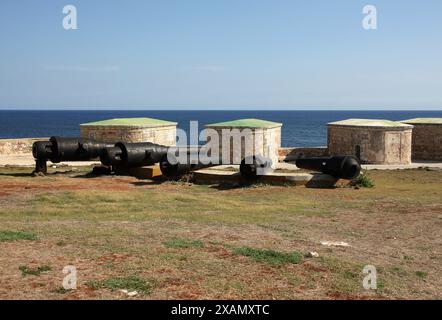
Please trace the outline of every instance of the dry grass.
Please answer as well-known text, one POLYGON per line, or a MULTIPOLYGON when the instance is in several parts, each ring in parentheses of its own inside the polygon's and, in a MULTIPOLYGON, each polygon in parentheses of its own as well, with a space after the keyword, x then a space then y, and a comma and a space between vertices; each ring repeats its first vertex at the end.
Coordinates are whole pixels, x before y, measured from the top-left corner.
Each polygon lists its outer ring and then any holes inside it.
POLYGON ((19 299, 29 298, 56 299, 112 299, 129 298, 116 289, 126 286, 149 289, 132 298, 167 299, 190 299, 218 298, 227 299, 299 299, 442 298, 440 275, 441 270, 442 172, 420 170, 394 171, 371 171, 370 176, 375 182, 375 188, 310 189, 302 187, 267 186, 220 190, 211 187, 168 182, 160 184, 148 180, 142 181, 127 177, 110 177, 88 178, 84 168, 70 173, 33 178, 27 175, 29 169, 0 168, 0 235, 34 235, 1 242, 0 269, 0 298, 19 299), (362 288, 363 267, 368 264, 376 266, 378 273, 378 290, 368 291, 362 288), (75 265, 78 273, 77 290, 62 290, 63 268, 67 265, 75 265), (299 258, 287 263, 286 259, 294 259, 291 253, 303 253, 309 251, 318 251, 320 258, 299 258), (352 246, 345 248, 321 246, 320 241, 346 241, 352 246), (22 276, 23 265, 31 271, 43 266, 51 267, 38 275, 22 276))

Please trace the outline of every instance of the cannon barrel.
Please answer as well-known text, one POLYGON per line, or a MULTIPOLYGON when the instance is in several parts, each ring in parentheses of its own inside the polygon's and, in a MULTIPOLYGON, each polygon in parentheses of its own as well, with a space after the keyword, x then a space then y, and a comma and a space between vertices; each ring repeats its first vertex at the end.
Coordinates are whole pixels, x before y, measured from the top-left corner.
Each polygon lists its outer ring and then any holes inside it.
POLYGON ((308 158, 300 158, 296 160, 296 166, 300 168, 305 169, 322 172, 322 173, 331 175, 336 178, 341 178, 350 180, 356 178, 359 174, 361 170, 361 166, 359 161, 356 157, 352 156, 334 156, 330 157, 308 158))
POLYGON ((158 163, 167 152, 169 147, 148 142, 144 143, 133 143, 117 142, 114 146, 103 149, 100 154, 100 159, 103 164, 118 167, 124 168, 139 167, 151 165, 158 163))
POLYGON ((221 159, 215 159, 218 161, 211 161, 209 158, 203 161, 202 160, 201 152, 204 146, 200 146, 196 147, 186 146, 188 147, 180 147, 172 149, 173 148, 169 149, 169 152, 163 156, 160 162, 160 168, 163 175, 168 178, 178 178, 193 171, 209 167, 218 165, 221 163, 221 159), (177 150, 179 152, 177 155, 177 150))
POLYGON ((104 148, 100 154, 100 159, 103 165, 112 166, 116 168, 132 168, 152 165, 156 163, 160 163, 160 168, 164 176, 171 177, 178 177, 198 168, 202 168, 204 165, 200 163, 190 162, 191 159, 198 159, 199 153, 202 147, 198 146, 187 146, 171 147, 148 142, 144 143, 130 143, 118 142, 112 147, 104 148), (181 160, 184 158, 188 159, 185 161, 181 160))
POLYGON ((52 155, 49 159, 55 163, 63 161, 86 161, 96 159, 99 157, 101 150, 112 145, 112 144, 103 142, 99 142, 91 139, 81 138, 74 137, 74 138, 55 137, 51 137, 49 141, 50 141, 52 145, 51 149, 52 151, 52 155))
MULTIPOLYGON (((179 158, 172 154, 164 155, 160 162, 160 168, 163 175, 170 178, 178 178, 193 171, 218 165, 222 163, 222 159, 220 158, 215 161, 210 161, 210 159, 201 162, 201 157, 198 158, 198 153, 201 153, 201 149, 198 150, 188 150, 186 157, 183 156, 179 158)), ((250 181, 255 180, 258 176, 266 173, 271 169, 272 163, 271 159, 258 155, 244 158, 241 162, 240 167, 240 172, 242 177, 250 181)))
POLYGON ((49 141, 35 141, 32 148, 33 155, 36 160, 36 172, 46 172, 46 161, 50 160, 51 162, 56 163, 63 161, 86 161, 98 158, 101 150, 112 145, 108 143, 100 142, 90 139, 75 137, 54 137, 49 138, 49 141))

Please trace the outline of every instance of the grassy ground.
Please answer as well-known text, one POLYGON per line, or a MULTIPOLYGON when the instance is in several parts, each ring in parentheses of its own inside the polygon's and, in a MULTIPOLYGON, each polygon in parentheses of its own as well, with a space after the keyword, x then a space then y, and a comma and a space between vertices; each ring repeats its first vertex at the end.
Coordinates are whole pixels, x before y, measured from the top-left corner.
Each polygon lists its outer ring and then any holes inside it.
POLYGON ((29 169, 0 168, 0 298, 17 299, 29 298, 58 299, 160 299, 164 298, 193 299, 217 298, 228 299, 303 299, 442 298, 441 262, 442 204, 442 172, 421 170, 391 171, 372 171, 368 173, 377 185, 373 188, 310 189, 303 187, 263 186, 234 189, 167 182, 162 183, 125 177, 87 177, 85 169, 42 177, 29 177, 29 169), (375 265, 378 273, 377 290, 366 291, 362 286, 364 265, 375 265), (77 290, 63 290, 63 268, 67 265, 75 266, 78 273, 77 290), (320 241, 346 241, 351 247, 325 247, 320 241), (320 257, 308 258, 303 256, 308 251, 317 251, 320 257), (127 296, 121 289, 139 292, 134 297, 127 296))

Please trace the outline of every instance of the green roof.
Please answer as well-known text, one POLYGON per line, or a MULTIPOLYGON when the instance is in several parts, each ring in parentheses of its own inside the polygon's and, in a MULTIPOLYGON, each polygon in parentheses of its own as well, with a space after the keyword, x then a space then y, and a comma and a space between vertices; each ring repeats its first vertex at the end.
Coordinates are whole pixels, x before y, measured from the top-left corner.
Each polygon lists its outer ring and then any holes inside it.
POLYGON ((236 120, 235 120, 224 122, 209 124, 206 125, 206 127, 237 127, 258 128, 271 128, 278 127, 282 126, 282 123, 280 123, 269 121, 257 119, 238 119, 236 120))
POLYGON ((405 120, 401 121, 402 123, 413 124, 442 124, 442 118, 415 118, 413 119, 405 120))
POLYGON ((163 120, 156 119, 150 118, 115 118, 101 121, 86 123, 80 125, 87 126, 124 126, 145 127, 154 127, 159 126, 176 125, 176 122, 171 122, 163 120))
POLYGON ((381 119, 349 119, 345 120, 333 122, 328 123, 328 125, 335 126, 354 126, 363 127, 384 128, 396 128, 400 129, 403 128, 412 127, 412 126, 399 122, 381 119))

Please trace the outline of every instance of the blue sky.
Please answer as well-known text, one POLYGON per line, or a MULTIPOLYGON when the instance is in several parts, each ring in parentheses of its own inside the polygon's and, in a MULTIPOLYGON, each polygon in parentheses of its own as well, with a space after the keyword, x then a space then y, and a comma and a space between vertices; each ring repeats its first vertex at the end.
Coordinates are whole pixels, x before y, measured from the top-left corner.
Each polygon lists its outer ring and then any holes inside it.
POLYGON ((118 1, 0 0, 0 108, 66 108, 101 109, 172 108, 183 109, 256 108, 299 109, 326 108, 343 109, 442 109, 442 0, 385 0, 379 1, 331 0, 210 0, 118 1), (376 5, 378 12, 378 30, 368 31, 362 28, 362 7, 367 4, 376 5), (74 4, 78 11, 78 30, 64 30, 62 8, 68 4, 74 4))

